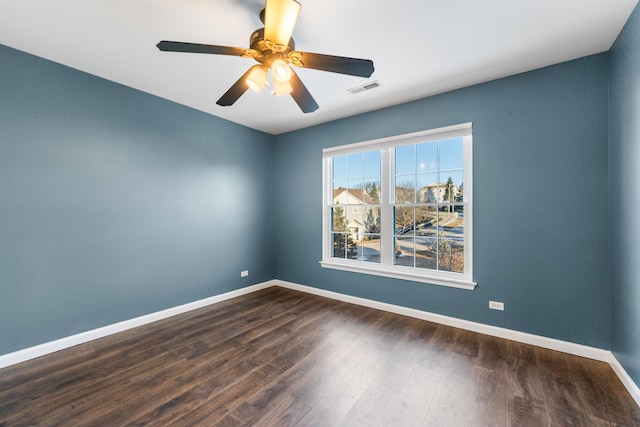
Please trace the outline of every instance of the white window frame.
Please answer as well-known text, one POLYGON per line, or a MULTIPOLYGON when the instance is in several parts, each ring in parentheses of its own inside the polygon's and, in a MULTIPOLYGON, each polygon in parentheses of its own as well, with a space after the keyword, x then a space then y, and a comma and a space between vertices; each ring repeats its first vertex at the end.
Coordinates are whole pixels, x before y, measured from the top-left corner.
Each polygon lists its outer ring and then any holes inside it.
POLYGON ((323 247, 321 267, 375 275, 471 290, 478 286, 473 280, 473 226, 472 197, 473 193, 472 166, 472 123, 462 124, 424 131, 323 149, 323 247), (465 219, 464 250, 464 272, 460 273, 393 265, 393 201, 394 161, 394 148, 399 146, 447 139, 463 137, 464 179, 464 187, 463 202, 465 219), (331 207, 333 203, 332 166, 332 157, 365 152, 372 150, 381 150, 381 208, 381 255, 380 263, 373 263, 356 260, 336 258, 331 257, 331 207))

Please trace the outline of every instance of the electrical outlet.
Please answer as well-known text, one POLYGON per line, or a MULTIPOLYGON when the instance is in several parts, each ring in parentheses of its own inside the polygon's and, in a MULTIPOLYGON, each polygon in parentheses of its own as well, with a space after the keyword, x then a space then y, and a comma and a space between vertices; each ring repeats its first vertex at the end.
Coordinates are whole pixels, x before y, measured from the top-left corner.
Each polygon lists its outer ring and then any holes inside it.
POLYGON ((243 270, 245 271, 241 271, 241 277, 247 277, 249 275, 249 271, 247 270, 243 270))
POLYGON ((504 311, 504 303, 502 302, 493 301, 489 301, 489 308, 495 310, 504 311))

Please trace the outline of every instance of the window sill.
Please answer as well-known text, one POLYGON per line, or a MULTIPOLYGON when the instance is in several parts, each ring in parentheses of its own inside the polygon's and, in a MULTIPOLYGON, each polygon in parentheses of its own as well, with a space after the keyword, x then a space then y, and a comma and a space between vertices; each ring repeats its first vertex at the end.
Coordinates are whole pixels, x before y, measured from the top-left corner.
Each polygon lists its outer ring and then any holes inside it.
POLYGON ((417 274, 412 271, 403 271, 400 269, 393 269, 381 267, 377 264, 356 265, 355 263, 349 263, 337 261, 320 261, 322 268, 328 268, 359 273, 381 276, 430 284, 468 290, 472 290, 477 286, 477 282, 463 280, 456 278, 428 276, 427 275, 417 274))

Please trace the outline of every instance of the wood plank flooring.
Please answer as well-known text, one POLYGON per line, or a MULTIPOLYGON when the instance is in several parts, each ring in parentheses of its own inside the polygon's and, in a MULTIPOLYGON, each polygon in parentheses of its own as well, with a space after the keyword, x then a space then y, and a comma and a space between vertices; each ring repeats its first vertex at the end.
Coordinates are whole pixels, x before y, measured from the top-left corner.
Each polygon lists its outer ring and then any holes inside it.
POLYGON ((609 366, 604 363, 276 287, 273 287, 62 351, 0 370, 0 426, 123 426, 127 425, 216 426, 437 426, 640 426, 640 410, 609 366))

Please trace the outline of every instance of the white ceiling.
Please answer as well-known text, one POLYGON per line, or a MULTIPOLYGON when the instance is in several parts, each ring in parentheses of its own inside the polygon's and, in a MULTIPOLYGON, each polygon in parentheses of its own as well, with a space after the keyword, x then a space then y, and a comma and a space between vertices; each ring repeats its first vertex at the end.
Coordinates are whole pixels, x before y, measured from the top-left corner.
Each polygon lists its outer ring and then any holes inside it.
POLYGON ((160 52, 155 46, 161 39, 247 48, 250 33, 263 25, 257 17, 265 2, 254 0, 0 0, 0 43, 206 112, 258 130, 277 134, 396 104, 608 50, 615 40, 638 0, 410 0, 376 2, 352 0, 300 0, 302 9, 293 35, 297 50, 374 60, 376 72, 369 79, 307 69, 297 69, 299 75, 320 106, 316 112, 303 115, 292 98, 271 96, 266 90, 259 94, 248 91, 231 107, 216 106, 217 99, 255 62, 251 59, 229 56, 160 52), (381 87, 355 95, 347 90, 378 79, 381 87))

